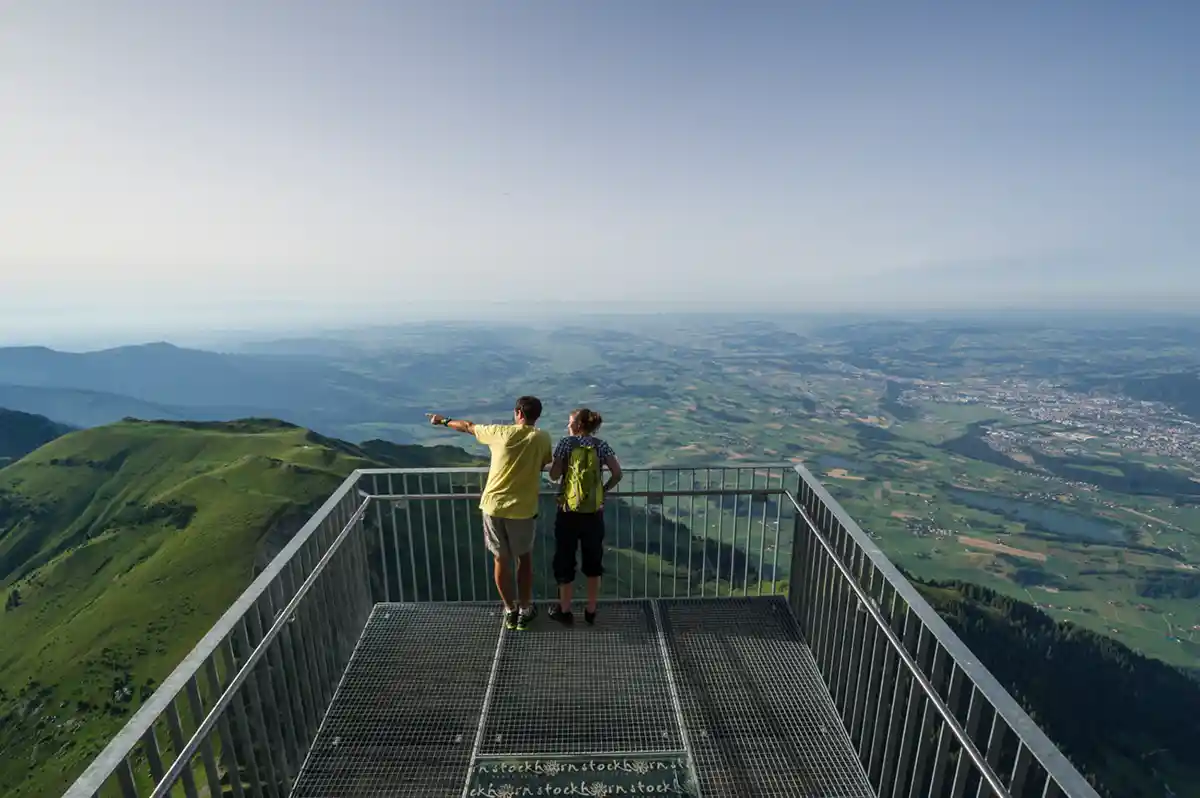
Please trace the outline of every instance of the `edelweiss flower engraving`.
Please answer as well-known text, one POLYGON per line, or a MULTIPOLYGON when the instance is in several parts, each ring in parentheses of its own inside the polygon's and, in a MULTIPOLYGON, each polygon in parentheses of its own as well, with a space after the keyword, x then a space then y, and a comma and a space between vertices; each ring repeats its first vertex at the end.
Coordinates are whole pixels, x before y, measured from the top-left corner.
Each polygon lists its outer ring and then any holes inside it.
POLYGON ((638 774, 647 774, 650 770, 650 766, 647 762, 640 760, 635 760, 631 766, 633 771, 638 774))
POLYGON ((496 798, 515 798, 517 793, 515 787, 509 784, 505 784, 498 787, 495 792, 496 798))
POLYGON ((609 794, 607 786, 601 782, 593 782, 589 788, 588 794, 596 798, 604 798, 609 794))
POLYGON ((553 761, 542 763, 541 767, 544 774, 551 777, 556 775, 561 772, 561 765, 557 762, 553 761))

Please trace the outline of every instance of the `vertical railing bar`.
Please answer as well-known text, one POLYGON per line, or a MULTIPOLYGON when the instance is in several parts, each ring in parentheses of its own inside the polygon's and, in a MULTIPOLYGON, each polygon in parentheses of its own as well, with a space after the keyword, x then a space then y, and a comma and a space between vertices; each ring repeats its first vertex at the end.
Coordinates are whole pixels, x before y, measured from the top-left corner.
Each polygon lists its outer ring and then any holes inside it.
MULTIPOLYGON (((248 713, 252 726, 256 724, 264 743, 262 748, 266 774, 266 782, 272 794, 279 794, 279 788, 282 782, 275 764, 275 751, 282 749, 282 742, 279 738, 278 729, 272 730, 266 723, 258 681, 257 668, 244 683, 250 708, 248 713)), ((242 623, 237 624, 235 632, 247 655, 253 647, 249 645, 244 618, 242 623)))
MULTIPOLYGON (((916 697, 915 692, 917 683, 903 663, 897 663, 893 689, 889 722, 884 745, 882 771, 880 780, 881 790, 888 784, 893 784, 893 791, 898 791, 902 775, 897 769, 898 747, 901 743, 901 738, 908 723, 907 713, 901 714, 901 706, 911 709, 916 697)), ((923 630, 923 626, 913 609, 905 603, 902 639, 906 652, 914 651, 914 642, 923 630)))
MULTIPOLYGON (((701 599, 707 596, 708 566, 708 553, 710 541, 710 518, 711 496, 707 495, 702 498, 702 506, 704 517, 703 533, 701 537, 702 552, 701 573, 701 599)), ((705 468, 705 491, 711 490, 711 468, 705 468)), ((717 548, 719 555, 719 544, 717 548)))
MULTIPOLYGON (((310 656, 308 633, 310 612, 305 612, 311 605, 311 599, 297 607, 294 615, 289 621, 287 628, 288 641, 296 665, 300 687, 298 691, 302 712, 305 724, 306 740, 311 741, 318 727, 323 707, 319 707, 314 699, 312 666, 313 662, 310 656)), ((294 597, 296 590, 296 583, 293 573, 297 561, 293 559, 281 572, 285 590, 294 597)))
MULTIPOLYGON (((873 621, 866 606, 863 606, 861 612, 863 616, 863 631, 861 635, 861 646, 857 653, 854 669, 853 700, 848 696, 843 717, 848 731, 856 744, 860 741, 858 734, 866 699, 867 683, 866 668, 868 664, 868 652, 874 648, 878 631, 877 626, 873 621)), ((869 596, 876 577, 876 570, 872 567, 866 588, 869 596)))
POLYGON ((738 510, 741 486, 741 478, 742 468, 734 468, 735 474, 735 481, 732 514, 732 532, 729 582, 730 580, 730 596, 736 595, 736 577, 735 573, 737 552, 738 524, 739 519, 738 510))
POLYGON ((813 653, 823 677, 830 672, 826 661, 829 639, 832 632, 830 613, 831 602, 829 598, 832 589, 835 570, 831 553, 822 547, 818 551, 819 570, 816 585, 817 593, 814 601, 817 611, 816 641, 813 653))
POLYGON ((689 488, 692 492, 689 499, 687 554, 687 597, 692 599, 692 578, 695 549, 696 532, 695 528, 697 515, 695 509, 696 493, 696 469, 692 468, 690 472, 689 488))
MULTIPOLYGON (((252 733, 249 715, 245 708, 244 696, 239 695, 232 703, 234 715, 234 723, 245 747, 246 763, 249 770, 251 789, 255 798, 264 798, 263 777, 259 770, 255 745, 255 739, 252 733)), ((231 681, 238 670, 232 648, 232 639, 227 636, 221 647, 227 673, 231 681)), ((216 678, 215 669, 211 678, 216 678)))
MULTIPOLYGON (((942 796, 945 788, 945 782, 950 763, 949 750, 953 734, 947 722, 943 720, 939 726, 938 741, 933 763, 933 779, 929 795, 942 796)), ((957 707, 961 699, 961 693, 966 681, 965 674, 956 662, 951 661, 950 684, 946 704, 953 715, 957 717, 957 707)))
MULTIPOLYGON (((1007 724, 1000 712, 994 712, 989 732, 986 754, 986 763, 993 773, 998 773, 1006 733, 1008 729, 1007 724)), ((976 793, 977 798, 992 797, 993 793, 986 780, 981 778, 976 793)))
MULTIPOLYGON (((167 710, 168 728, 173 750, 177 757, 183 750, 186 742, 184 737, 180 718, 175 699, 168 703, 167 710)), ((198 796, 190 762, 187 767, 182 773, 181 777, 186 798, 198 798, 198 796)))
MULTIPOLYGON (((643 597, 650 597, 649 580, 649 573, 650 565, 649 561, 650 535, 650 497, 644 498, 644 549, 643 556, 644 588, 643 597)), ((648 474, 645 474, 646 492, 649 493, 650 480, 648 474)))
MULTIPOLYGON (((836 694, 844 680, 844 672, 837 666, 847 645, 846 636, 852 632, 851 624, 846 623, 851 599, 855 597, 849 583, 838 569, 832 573, 835 593, 831 603, 836 622, 830 640, 829 652, 826 659, 831 677, 830 682, 831 694, 836 694)), ((850 539, 843 529, 839 529, 840 542, 834 550, 835 555, 840 562, 845 563, 845 550, 850 539)))
MULTIPOLYGON (((621 511, 626 501, 618 497, 612 504, 612 511, 613 519, 611 544, 608 540, 608 525, 606 515, 601 515, 605 522, 606 536, 605 557, 608 558, 610 554, 613 562, 612 578, 603 581, 602 596, 611 590, 616 598, 621 598, 621 573, 620 568, 621 558, 619 553, 623 550, 621 544, 621 511)), ((603 513, 607 513, 608 504, 606 500, 603 513)))
POLYGON ((1047 772, 1047 781, 1043 791, 1042 798, 1058 798, 1064 794, 1060 786, 1056 783, 1051 775, 1047 772))
MULTIPOLYGON (((410 559, 410 566, 412 577, 412 589, 413 601, 420 601, 420 592, 418 588, 419 583, 414 543, 414 531, 411 508, 411 500, 405 500, 404 508, 405 512, 408 544, 410 559)), ((408 474, 403 474, 401 478, 401 487, 405 495, 410 495, 408 484, 408 474)), ((418 484, 418 494, 420 489, 418 484)))
MULTIPOLYGON (((432 575, 432 568, 427 513, 428 501, 422 500, 420 504, 421 526, 422 524, 421 537, 424 546, 427 582, 427 589, 429 593, 429 600, 434 600, 434 583, 432 575)), ((417 488, 418 494, 424 494, 424 482, 422 474, 417 474, 417 488)))
MULTIPOLYGON (((763 576, 765 555, 766 551, 765 547, 767 522, 770 500, 770 480, 771 472, 769 469, 765 476, 765 482, 764 489, 768 492, 764 493, 761 521, 759 529, 760 535, 760 544, 757 568, 758 570, 756 595, 760 597, 763 595, 763 576)), ((776 501, 777 507, 779 501, 777 497, 776 501)))
POLYGON ((127 756, 121 762, 117 767, 117 773, 119 785, 121 789, 123 798, 138 798, 138 793, 131 765, 127 756))
POLYGON ((823 556, 824 549, 814 540, 810 541, 813 553, 810 558, 812 573, 810 590, 811 596, 809 603, 809 612, 811 616, 811 622, 814 632, 813 646, 819 643, 818 634, 821 604, 821 584, 823 556))
MULTIPOLYGON (((400 553, 400 543, 396 513, 396 501, 388 502, 391 521, 391 531, 394 560, 394 569, 397 581, 397 598, 399 602, 403 603, 405 599, 403 584, 403 574, 400 553)), ((395 495, 393 487, 393 476, 390 472, 387 476, 387 489, 388 495, 395 495)))
POLYGON ((1012 798, 1024 798, 1026 782, 1032 761, 1032 754, 1028 747, 1018 738, 1018 750, 1009 781, 1009 787, 1012 798))
MULTIPOLYGON (((987 700, 972 683, 968 709, 967 721, 964 727, 967 739, 972 743, 975 741, 983 707, 987 700)), ((955 770, 954 780, 952 784, 951 794, 952 798, 960 798, 964 793, 968 776, 973 765, 967 755, 960 755, 955 770)))
POLYGON ((882 672, 882 661, 886 640, 885 635, 880 632, 876 623, 874 631, 870 663, 867 669, 863 673, 863 678, 866 683, 866 692, 863 706, 862 725, 859 729, 859 749, 860 759, 865 763, 869 761, 869 746, 873 736, 874 729, 870 722, 872 716, 870 709, 874 706, 877 699, 876 681, 874 676, 882 672))
MULTIPOLYGON (((925 794, 922 785, 928 772, 929 758, 928 749, 936 713, 933 703, 926 696, 924 703, 920 730, 917 737, 917 744, 912 776, 909 781, 908 798, 923 798, 925 794)), ((929 681, 935 691, 940 691, 941 680, 947 665, 952 659, 951 655, 935 641, 933 645, 932 669, 929 681)))
MULTIPOLYGON (((748 597, 749 583, 750 559, 752 555, 752 541, 754 497, 753 491, 755 476, 752 468, 750 472, 751 482, 750 491, 747 495, 746 515, 747 519, 746 528, 746 540, 744 545, 743 580, 743 597, 748 597)), ((739 477, 744 469, 738 468, 739 477)))
MULTIPOLYGON (((783 499, 781 495, 776 497, 776 508, 775 531, 773 550, 772 579, 772 595, 779 595, 779 573, 778 568, 782 518, 783 499)), ((785 487, 785 470, 779 469, 779 488, 782 493, 785 487)), ((791 545, 795 546, 795 540, 791 545)))
MULTIPOLYGON (((290 783, 291 778, 295 775, 298 764, 295 760, 298 749, 295 738, 295 723, 291 716, 290 707, 285 695, 277 687, 273 669, 282 670, 277 646, 272 644, 268 648, 265 656, 256 667, 256 675, 261 675, 265 686, 262 688, 271 704, 263 704, 264 718, 268 706, 273 707, 273 715, 277 722, 272 726, 278 734, 278 752, 284 780, 290 783)), ((262 608, 261 599, 251 606, 247 614, 249 623, 257 645, 264 637, 264 627, 261 616, 262 608)), ((271 628, 269 622, 265 628, 271 628)))
MULTIPOLYGON (((464 501, 465 519, 465 526, 467 534, 468 550, 468 566, 471 589, 471 601, 478 601, 478 584, 476 579, 478 571, 475 565, 474 553, 475 543, 473 529, 471 522, 471 503, 464 501)), ((464 479, 463 492, 470 493, 470 478, 468 474, 464 479)))
MULTIPOLYGON (((754 547, 754 539, 750 538, 754 530, 754 469, 750 469, 750 491, 746 496, 746 540, 743 546, 745 553, 742 559, 742 592, 743 598, 750 598, 750 557, 754 547)), ((742 479, 743 468, 738 468, 738 480, 742 479)))
POLYGON ((362 627, 375 604, 373 592, 370 587, 371 562, 367 529, 366 510, 359 516, 354 529, 347 541, 351 546, 351 586, 357 586, 357 613, 353 619, 354 623, 350 624, 352 632, 356 638, 361 636, 362 627))
POLYGON ((837 586, 835 615, 836 619, 835 632, 833 639, 833 649, 829 659, 830 677, 828 681, 830 696, 836 701, 838 696, 843 693, 849 678, 848 670, 841 666, 849 646, 849 639, 854 633, 854 621, 858 617, 855 608, 857 599, 846 580, 837 572, 835 576, 837 586))
POLYGON ((846 675, 841 685, 839 693, 833 697, 844 725, 848 728, 854 702, 857 697, 857 688, 859 676, 860 653, 866 642, 867 625, 871 620, 855 594, 850 600, 848 607, 851 628, 850 643, 844 651, 840 667, 846 675))
MULTIPOLYGON (((290 689, 290 684, 301 677, 294 651, 295 644, 292 635, 291 621, 285 624, 271 649, 275 651, 279 670, 279 683, 283 694, 282 700, 288 715, 288 735, 293 746, 292 760, 295 765, 294 774, 298 776, 300 763, 302 763, 307 749, 307 741, 300 736, 297 730, 306 726, 304 706, 300 697, 301 689, 290 689)), ((287 597, 279 598, 275 595, 282 587, 282 579, 277 579, 269 585, 264 597, 274 620, 288 603, 287 597)), ((287 572, 285 567, 281 572, 281 576, 287 572)), ((202 721, 202 715, 196 722, 202 721)))
POLYGON ((143 746, 152 777, 156 784, 162 780, 165 774, 165 770, 161 756, 161 752, 153 724, 151 724, 142 738, 143 746))
MULTIPOLYGON (((673 538, 672 562, 674 566, 674 577, 672 580, 672 598, 678 598, 678 586, 679 582, 678 571, 679 541, 679 535, 681 523, 680 506, 680 497, 677 492, 675 499, 675 512, 673 538)), ((676 490, 680 490, 680 471, 676 471, 674 477, 676 490)), ((689 571, 688 581, 690 587, 690 569, 689 571)))
MULTIPOLYGON (((659 542, 658 585, 654 598, 659 599, 664 598, 663 584, 664 568, 666 560, 664 553, 665 549, 665 526, 666 502, 665 498, 660 498, 658 507, 659 529, 659 542)), ((660 496, 665 489, 660 475, 659 484, 659 490, 660 496)))
MULTIPOLYGON (((718 533, 715 590, 715 596, 720 596, 720 583, 722 558, 724 545, 723 540, 724 510, 724 495, 720 493, 716 496, 718 511, 718 533)), ((726 483, 726 469, 721 468, 721 479, 719 491, 724 491, 724 487, 726 483)))
MULTIPOLYGON (((328 612, 331 601, 331 595, 328 583, 330 577, 324 573, 314 582, 313 590, 316 594, 311 604, 313 617, 309 630, 309 642, 312 650, 318 678, 316 686, 318 690, 317 697, 322 716, 328 707, 332 696, 332 685, 335 678, 333 654, 331 648, 331 628, 328 612)), ((299 553, 302 559, 304 574, 311 574, 314 566, 313 551, 303 547, 299 553)), ((320 542, 320 528, 313 540, 320 542)))
MULTIPOLYGON (((222 743, 221 748, 221 756, 233 793, 233 798, 244 798, 243 778, 237 754, 235 741, 228 720, 227 713, 222 713, 217 719, 217 730, 222 743)), ((204 668, 211 695, 218 696, 222 693, 220 682, 218 675, 214 654, 205 660, 204 668)), ((236 701, 231 704, 231 708, 236 705, 236 701)))
MULTIPOLYGON (((390 584, 388 580, 388 568, 384 533, 383 512, 382 503, 375 499, 376 520, 379 551, 379 559, 383 580, 383 600, 392 602, 392 593, 390 584)), ((379 480, 378 475, 372 475, 372 489, 374 497, 379 495, 379 480)))
MULTIPOLYGON (((211 740, 211 735, 205 737, 200 747, 201 755, 209 788, 209 796, 221 796, 222 789, 211 740)), ((198 684, 194 675, 188 681, 186 688, 189 703, 195 724, 198 728, 203 722, 206 716, 198 684)))
MULTIPOLYGON (((893 781, 892 798, 903 798, 904 788, 917 743, 913 740, 917 730, 918 710, 923 693, 917 679, 911 678, 909 686, 909 693, 900 740, 900 752, 893 781)), ((916 660, 918 667, 924 671, 930 650, 934 643, 934 636, 914 613, 911 617, 919 628, 917 635, 917 649, 916 660)))
MULTIPOLYGON (((899 656, 891 646, 886 645, 879 678, 879 688, 875 698, 876 713, 872 723, 871 748, 868 770, 869 776, 874 780, 880 775, 886 737, 887 715, 892 704, 892 696, 898 686, 894 681, 896 670, 899 664, 899 656)), ((894 590, 891 594, 891 607, 886 615, 890 619, 894 616, 897 596, 894 590)))
MULTIPOLYGON (((865 622, 868 618, 859 598, 850 587, 850 595, 848 599, 847 614, 850 618, 850 641, 843 651, 842 656, 837 665, 838 669, 846 674, 838 693, 834 695, 835 702, 845 718, 845 709, 850 699, 852 686, 857 678, 857 661, 853 654, 860 650, 865 622)), ((855 544, 848 565, 853 579, 857 580, 860 573, 863 551, 855 544)))
MULTIPOLYGON (((434 509, 439 548, 443 587, 443 601, 450 601, 446 572, 447 568, 445 549, 446 541, 442 520, 441 506, 443 502, 439 500, 434 503, 434 509)), ((437 475, 433 475, 434 493, 440 493, 440 487, 438 483, 437 475)), ((458 557, 458 549, 456 545, 453 548, 457 575, 458 557)), ((454 475, 449 474, 448 478, 452 480, 454 475)))
POLYGON ((831 648, 831 639, 835 631, 833 621, 834 601, 832 596, 836 588, 837 569, 834 560, 835 554, 823 548, 820 551, 822 567, 821 577, 818 583, 819 593, 817 600, 820 611, 820 633, 817 649, 815 653, 823 675, 830 674, 829 652, 831 648))

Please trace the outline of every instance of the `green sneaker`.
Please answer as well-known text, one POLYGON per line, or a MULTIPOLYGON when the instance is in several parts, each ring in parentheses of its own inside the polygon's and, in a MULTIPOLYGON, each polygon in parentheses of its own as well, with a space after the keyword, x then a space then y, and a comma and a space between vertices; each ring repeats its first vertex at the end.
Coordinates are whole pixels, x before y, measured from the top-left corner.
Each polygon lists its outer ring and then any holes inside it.
POLYGON ((523 608, 518 612, 517 628, 522 630, 528 628, 536 617, 538 613, 536 603, 527 608, 523 608))
POLYGON ((511 610, 506 610, 504 613, 504 625, 507 630, 515 630, 519 628, 519 614, 518 610, 515 609, 511 610))

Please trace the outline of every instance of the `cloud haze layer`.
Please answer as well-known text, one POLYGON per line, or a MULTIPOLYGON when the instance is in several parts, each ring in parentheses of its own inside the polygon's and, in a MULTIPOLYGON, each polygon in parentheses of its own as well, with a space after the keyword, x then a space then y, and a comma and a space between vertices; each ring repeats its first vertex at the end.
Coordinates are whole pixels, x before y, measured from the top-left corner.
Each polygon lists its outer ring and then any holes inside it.
MULTIPOLYGON (((1078 301, 1109 294, 1156 302, 1139 274, 1153 266, 1157 294, 1199 301, 1196 210, 1200 203, 1200 49, 1193 46, 1200 8, 1190 3, 1021 2, 964 8, 935 4, 427 2, 40 2, 9 5, 0 21, 0 339, 86 329, 245 326, 402 318, 423 314, 483 315, 511 303, 578 302, 607 310, 620 303, 813 307, 826 302, 917 305, 928 292, 885 289, 958 264, 1021 262, 1058 271, 1078 301)), ((956 279, 942 302, 989 302, 971 279, 956 279)), ((1038 280, 1005 302, 1037 299, 1038 280)))

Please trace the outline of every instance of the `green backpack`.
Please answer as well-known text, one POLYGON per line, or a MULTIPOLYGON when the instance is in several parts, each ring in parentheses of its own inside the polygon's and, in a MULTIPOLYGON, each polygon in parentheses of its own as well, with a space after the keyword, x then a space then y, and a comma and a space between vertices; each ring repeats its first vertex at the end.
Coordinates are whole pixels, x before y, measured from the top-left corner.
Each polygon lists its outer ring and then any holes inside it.
POLYGON ((596 450, 593 446, 579 445, 572 450, 566 466, 561 497, 562 508, 572 512, 589 513, 598 512, 602 506, 604 494, 600 461, 596 450))

